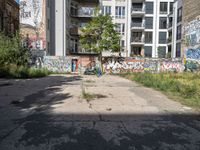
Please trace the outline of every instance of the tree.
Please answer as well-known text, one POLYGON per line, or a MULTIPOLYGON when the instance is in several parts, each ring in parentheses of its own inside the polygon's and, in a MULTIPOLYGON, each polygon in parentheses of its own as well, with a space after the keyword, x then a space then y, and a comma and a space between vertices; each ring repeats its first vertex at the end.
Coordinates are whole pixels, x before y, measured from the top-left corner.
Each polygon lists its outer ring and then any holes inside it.
POLYGON ((24 48, 21 43, 21 39, 18 33, 17 33, 11 37, 6 36, 2 33, 0 33, 0 67, 6 65, 14 64, 18 66, 24 65, 24 66, 28 64, 29 58, 29 56, 28 49, 24 48))
POLYGON ((119 52, 120 48, 120 37, 119 33, 115 30, 116 25, 114 23, 113 25, 112 18, 108 15, 103 15, 99 13, 96 13, 94 18, 82 29, 82 33, 80 37, 80 41, 82 48, 89 52, 95 52, 101 55, 99 56, 102 57, 102 52, 104 51, 119 52))

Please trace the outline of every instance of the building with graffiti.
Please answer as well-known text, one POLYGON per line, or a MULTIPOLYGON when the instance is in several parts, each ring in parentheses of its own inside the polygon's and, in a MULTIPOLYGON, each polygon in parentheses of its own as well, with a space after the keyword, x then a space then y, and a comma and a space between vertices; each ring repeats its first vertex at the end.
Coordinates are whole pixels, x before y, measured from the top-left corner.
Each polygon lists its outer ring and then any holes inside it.
POLYGON ((196 71, 200 71, 200 10, 199 12, 200 1, 198 0, 185 0, 184 3, 184 16, 183 14, 184 26, 183 30, 184 38, 184 45, 183 49, 185 53, 185 60, 187 70, 196 71))
POLYGON ((4 32, 7 35, 11 35, 15 33, 17 30, 18 32, 19 26, 19 7, 18 3, 14 0, 0 0, 0 32, 4 32))
POLYGON ((32 49, 41 50, 47 49, 46 48, 46 0, 20 0, 20 32, 23 38, 23 41, 24 45, 32 49))

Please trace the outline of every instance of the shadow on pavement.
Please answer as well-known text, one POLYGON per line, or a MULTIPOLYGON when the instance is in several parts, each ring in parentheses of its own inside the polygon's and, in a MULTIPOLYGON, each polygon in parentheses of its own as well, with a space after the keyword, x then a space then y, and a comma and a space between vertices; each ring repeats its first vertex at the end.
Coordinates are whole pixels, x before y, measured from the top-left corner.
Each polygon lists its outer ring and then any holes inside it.
POLYGON ((20 117, 17 119, 13 119, 14 123, 19 126, 15 131, 2 137, 0 141, 0 150, 20 150, 24 149, 31 150, 180 150, 200 150, 200 119, 199 115, 193 114, 170 114, 166 115, 146 114, 112 114, 112 111, 105 114, 80 114, 76 113, 68 114, 56 114, 52 112, 53 108, 52 105, 57 104, 61 104, 65 99, 69 100, 73 97, 69 93, 63 94, 59 94, 60 88, 54 86, 60 86, 64 84, 72 85, 81 80, 81 77, 61 77, 59 84, 53 84, 36 93, 28 96, 20 103, 14 106, 19 110, 19 114, 15 114, 20 116, 22 111, 33 108, 33 111, 29 112, 25 117, 20 117))

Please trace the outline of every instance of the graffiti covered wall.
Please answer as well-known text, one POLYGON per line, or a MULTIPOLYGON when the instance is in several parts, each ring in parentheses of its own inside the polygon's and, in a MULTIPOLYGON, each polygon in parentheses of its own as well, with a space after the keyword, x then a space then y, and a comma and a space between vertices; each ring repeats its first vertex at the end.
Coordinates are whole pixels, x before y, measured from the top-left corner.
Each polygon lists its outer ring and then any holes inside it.
POLYGON ((181 61, 168 60, 158 59, 143 59, 125 58, 104 58, 103 63, 103 68, 105 72, 109 74, 110 73, 116 74, 117 73, 136 72, 150 72, 154 73, 165 72, 183 72, 185 68, 181 61))
POLYGON ((38 49, 42 50, 46 48, 46 12, 45 10, 46 0, 20 0, 20 32, 23 38, 23 42, 24 46, 26 46, 32 49, 38 49))
POLYGON ((190 22, 184 27, 185 43, 186 47, 185 52, 185 56, 186 60, 185 65, 187 71, 192 71, 192 72, 196 71, 200 71, 200 19, 197 19, 190 22))
POLYGON ((43 67, 48 69, 49 71, 61 73, 66 73, 71 72, 71 59, 67 57, 61 57, 49 56, 45 56, 43 60, 43 67))

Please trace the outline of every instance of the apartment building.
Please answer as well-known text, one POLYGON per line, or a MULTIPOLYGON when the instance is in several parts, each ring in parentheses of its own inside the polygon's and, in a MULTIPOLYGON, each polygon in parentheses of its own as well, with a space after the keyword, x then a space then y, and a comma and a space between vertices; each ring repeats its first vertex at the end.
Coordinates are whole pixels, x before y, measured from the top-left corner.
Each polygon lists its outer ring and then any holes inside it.
POLYGON ((173 9, 173 4, 174 0, 102 0, 101 5, 103 13, 110 14, 113 18, 113 22, 117 24, 118 28, 117 29, 122 36, 121 44, 122 48, 122 54, 127 57, 134 56, 139 56, 141 55, 147 57, 165 57, 167 53, 171 53, 171 49, 168 46, 167 37, 169 36, 168 29, 168 16, 173 9), (124 17, 118 17, 118 13, 119 15, 124 17))
POLYGON ((182 48, 182 30, 183 18, 182 20, 183 12, 183 0, 175 0, 175 1, 173 5, 174 6, 170 6, 170 12, 168 16, 168 36, 167 40, 168 46, 168 53, 170 57, 175 58, 183 57, 183 54, 181 50, 182 48))
MULTIPOLYGON (((120 46, 121 44, 120 54, 125 57, 128 56, 128 49, 129 45, 128 40, 129 36, 129 32, 127 32, 129 29, 130 28, 128 22, 129 14, 130 16, 128 2, 127 0, 101 0, 100 5, 102 13, 102 14, 106 15, 110 15, 113 19, 113 23, 117 24, 116 25, 116 30, 120 33, 121 37, 120 46)), ((119 53, 115 53, 105 52, 102 54, 105 56, 115 55, 119 55, 119 53)))
MULTIPOLYGON (((95 8, 100 5, 102 13, 111 15, 116 26, 116 30, 121 34, 121 55, 125 57, 135 56, 156 57, 181 57, 181 47, 182 9, 182 0, 99 0, 75 0, 48 0, 47 3, 47 48, 50 55, 65 56, 69 54, 86 53, 80 46, 79 37, 81 33, 80 30, 93 16, 95 8)), ((111 53, 107 52, 103 54, 106 56, 112 55, 111 53)))
POLYGON ((69 54, 73 54, 84 53, 84 51, 80 46, 79 40, 81 32, 80 33, 80 28, 84 27, 84 26, 87 22, 91 20, 94 15, 94 11, 95 9, 99 4, 99 0, 47 0, 47 47, 48 53, 49 55, 58 56, 65 56, 69 54))
POLYGON ((0 0, 0 32, 4 32, 7 35, 11 35, 16 32, 19 28, 19 7, 18 3, 14 0, 0 0))

